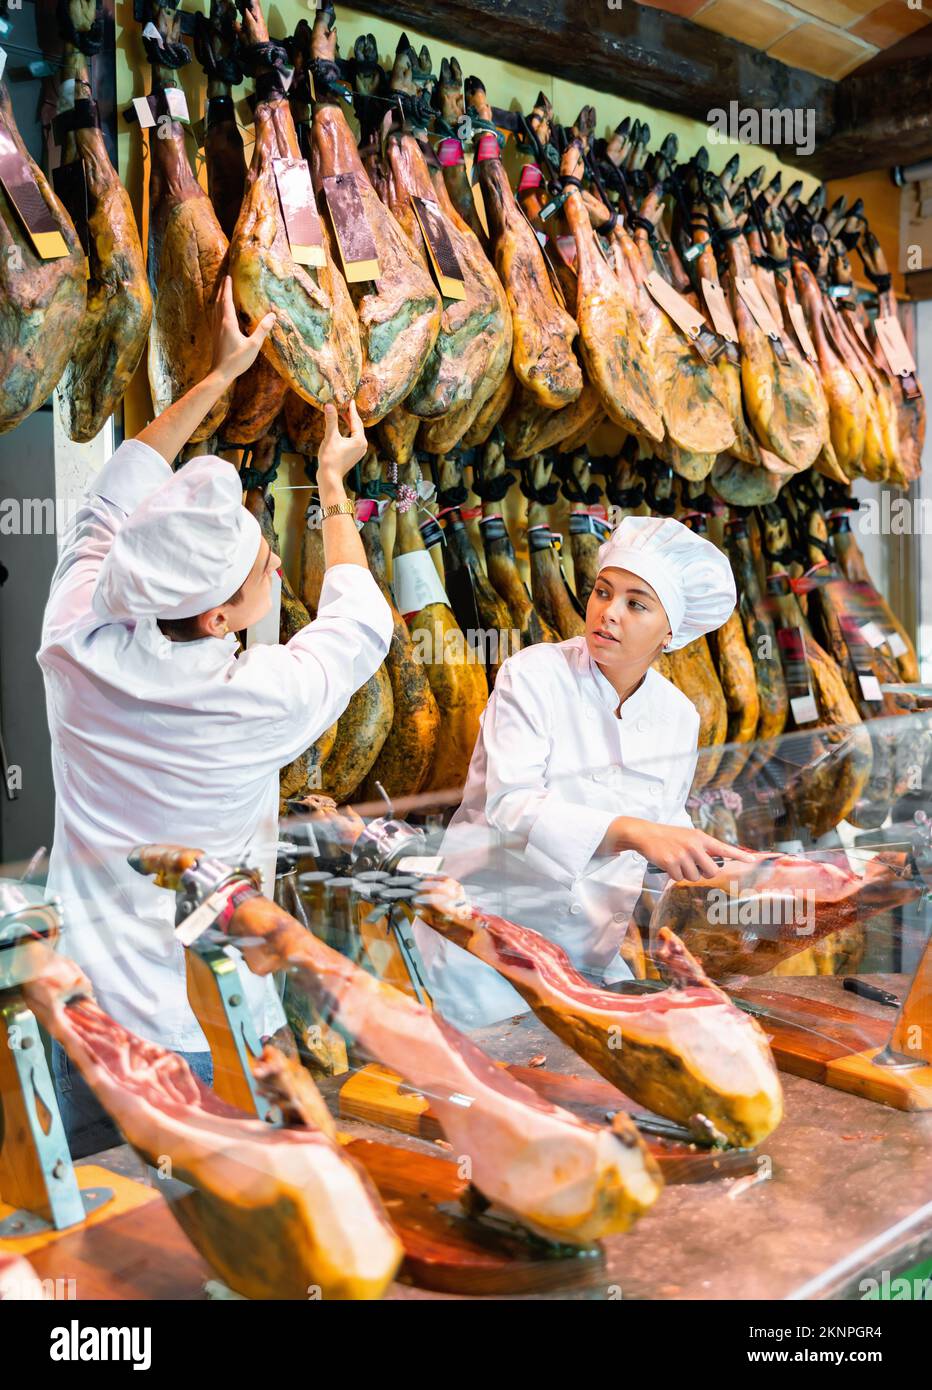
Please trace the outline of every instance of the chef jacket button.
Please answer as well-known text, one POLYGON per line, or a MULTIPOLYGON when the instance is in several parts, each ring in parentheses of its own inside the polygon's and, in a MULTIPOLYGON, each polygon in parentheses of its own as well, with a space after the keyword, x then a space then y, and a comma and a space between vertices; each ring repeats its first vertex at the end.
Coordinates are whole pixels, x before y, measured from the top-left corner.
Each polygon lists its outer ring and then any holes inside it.
POLYGON ((646 732, 649 726, 647 719, 642 718, 637 721, 636 727, 638 732, 642 733, 646 732))
POLYGON ((597 711, 592 705, 587 703, 584 707, 587 717, 591 718, 595 718, 597 715, 597 711))
POLYGON ((613 916, 613 921, 616 923, 624 923, 627 919, 627 914, 623 912, 616 912, 613 916))
POLYGON ((582 907, 579 903, 573 902, 570 907, 569 910, 572 915, 579 915, 582 911, 582 907))
POLYGON ((656 796, 660 795, 661 789, 659 785, 653 784, 650 789, 652 795, 656 796))

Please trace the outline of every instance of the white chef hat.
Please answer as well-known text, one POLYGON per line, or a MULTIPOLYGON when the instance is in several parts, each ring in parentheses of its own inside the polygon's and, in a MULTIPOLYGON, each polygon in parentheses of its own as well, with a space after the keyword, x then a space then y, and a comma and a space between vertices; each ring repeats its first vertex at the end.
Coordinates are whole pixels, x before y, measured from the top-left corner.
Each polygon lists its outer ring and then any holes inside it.
POLYGON ((199 614, 227 601, 247 579, 260 549, 261 533, 257 519, 243 507, 242 483, 232 463, 211 455, 191 459, 139 506, 117 533, 102 566, 92 600, 95 613, 112 621, 148 617, 179 620, 199 614))
POLYGON ((631 572, 647 582, 656 593, 669 620, 672 637, 668 649, 677 650, 700 636, 718 628, 728 619, 736 604, 736 589, 729 560, 716 546, 675 519, 638 516, 625 517, 600 548, 598 554, 599 570, 614 567, 631 572))

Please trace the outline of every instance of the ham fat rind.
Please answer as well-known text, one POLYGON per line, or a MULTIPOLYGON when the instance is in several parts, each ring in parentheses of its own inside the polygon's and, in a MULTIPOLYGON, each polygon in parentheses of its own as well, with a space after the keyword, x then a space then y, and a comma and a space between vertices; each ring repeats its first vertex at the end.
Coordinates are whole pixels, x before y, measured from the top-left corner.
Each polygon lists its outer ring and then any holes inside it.
POLYGON ((420 916, 441 934, 498 971, 518 991, 545 1024, 601 1074, 638 1103, 693 1128, 703 1116, 732 1144, 750 1147, 768 1136, 782 1118, 782 1091, 765 1036, 754 1020, 735 1007, 723 992, 714 986, 671 932, 662 932, 655 959, 674 982, 666 992, 626 997, 592 985, 574 970, 564 950, 536 932, 467 906, 453 880, 442 880, 417 898, 420 916))
MULTIPOLYGON (((89 272, 86 311, 71 346, 71 355, 56 389, 58 407, 67 435, 81 443, 94 439, 119 404, 138 365, 147 340, 152 316, 152 301, 140 239, 129 198, 111 162, 100 127, 88 124, 65 135, 62 150, 62 164, 82 160, 88 195, 89 272)), ((85 57, 70 44, 65 47, 64 77, 75 79, 75 98, 81 119, 96 119, 85 57)))
POLYGON ((0 129, 9 136, 30 167, 41 196, 68 248, 67 256, 43 260, 38 255, 0 184, 0 434, 13 429, 47 399, 57 382, 74 347, 75 336, 86 308, 85 259, 76 231, 37 164, 30 157, 16 127, 6 85, 0 81, 0 129))
MULTIPOLYGON (((405 398, 421 372, 440 331, 441 298, 410 240, 379 198, 366 173, 339 98, 320 91, 322 80, 317 78, 318 98, 311 126, 315 188, 320 191, 324 177, 347 175, 354 181, 379 259, 379 279, 350 287, 359 320, 363 363, 355 400, 365 426, 376 423, 405 398)), ((313 30, 312 49, 314 58, 324 65, 335 61, 336 35, 333 11, 329 6, 319 10, 313 30)))
MULTIPOLYGON (((494 1064, 485 1053, 430 1011, 366 972, 325 945, 269 900, 256 894, 241 901, 226 928, 257 975, 287 968, 294 983, 354 1039, 358 1049, 388 1066, 429 1096, 454 1155, 469 1162, 472 1184, 500 1211, 546 1239, 584 1245, 625 1230, 657 1198, 663 1181, 631 1122, 620 1115, 612 1129, 595 1127, 546 1102, 494 1064)), ((139 872, 155 874, 160 885, 172 888, 201 852, 162 846, 146 846, 134 851, 129 860, 139 872)))
MULTIPOLYGON (((278 75, 261 55, 254 63, 259 86, 273 85, 255 107, 255 144, 243 204, 230 244, 230 267, 236 304, 253 330, 269 310, 274 312, 276 321, 261 349, 276 370, 302 399, 320 407, 331 402, 342 408, 356 393, 363 365, 358 320, 345 280, 336 265, 325 222, 320 221, 325 263, 322 267, 303 266, 293 259, 272 163, 277 158, 298 160, 302 157, 292 115, 278 75)), ((246 0, 243 9, 244 36, 250 44, 268 44, 268 33, 257 0, 246 0)))

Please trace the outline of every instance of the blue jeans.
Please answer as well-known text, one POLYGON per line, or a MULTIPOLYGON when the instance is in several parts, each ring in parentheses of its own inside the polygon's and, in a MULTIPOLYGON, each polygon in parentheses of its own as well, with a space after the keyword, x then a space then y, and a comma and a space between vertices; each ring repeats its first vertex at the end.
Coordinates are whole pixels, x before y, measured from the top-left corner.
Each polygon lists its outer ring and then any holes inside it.
MULTIPOLYGON (((70 1061, 63 1047, 52 1039, 52 1070, 60 1112, 73 1159, 77 1160, 123 1143, 123 1138, 113 1121, 99 1103, 77 1068, 70 1061)), ((212 1058, 209 1051, 192 1053, 178 1052, 197 1077, 209 1087, 212 1083, 212 1058)))

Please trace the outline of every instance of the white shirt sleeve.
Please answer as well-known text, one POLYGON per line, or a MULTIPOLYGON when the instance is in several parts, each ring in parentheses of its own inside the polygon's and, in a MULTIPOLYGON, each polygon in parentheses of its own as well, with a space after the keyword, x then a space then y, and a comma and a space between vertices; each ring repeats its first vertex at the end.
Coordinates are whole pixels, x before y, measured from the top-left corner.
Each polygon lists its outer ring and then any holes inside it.
POLYGON ((62 537, 58 563, 52 579, 43 625, 42 644, 44 648, 93 614, 91 600, 101 567, 115 536, 129 515, 173 475, 169 464, 154 448, 138 440, 127 440, 118 448, 90 485, 81 505, 62 537))
MULTIPOLYGON (((570 883, 583 873, 616 814, 565 798, 558 788, 547 788, 547 768, 556 717, 536 672, 522 676, 519 668, 506 661, 501 669, 483 719, 480 735, 486 759, 486 819, 504 838, 508 849, 525 853, 526 860, 559 881, 570 883)), ((562 710, 559 718, 572 718, 572 711, 562 710)))
POLYGON ((352 695, 371 678, 387 656, 394 629, 393 613, 369 570, 354 564, 337 564, 325 570, 317 617, 284 645, 253 646, 234 663, 233 683, 247 682, 265 703, 267 743, 278 766, 283 766, 303 752, 344 712, 352 695))

